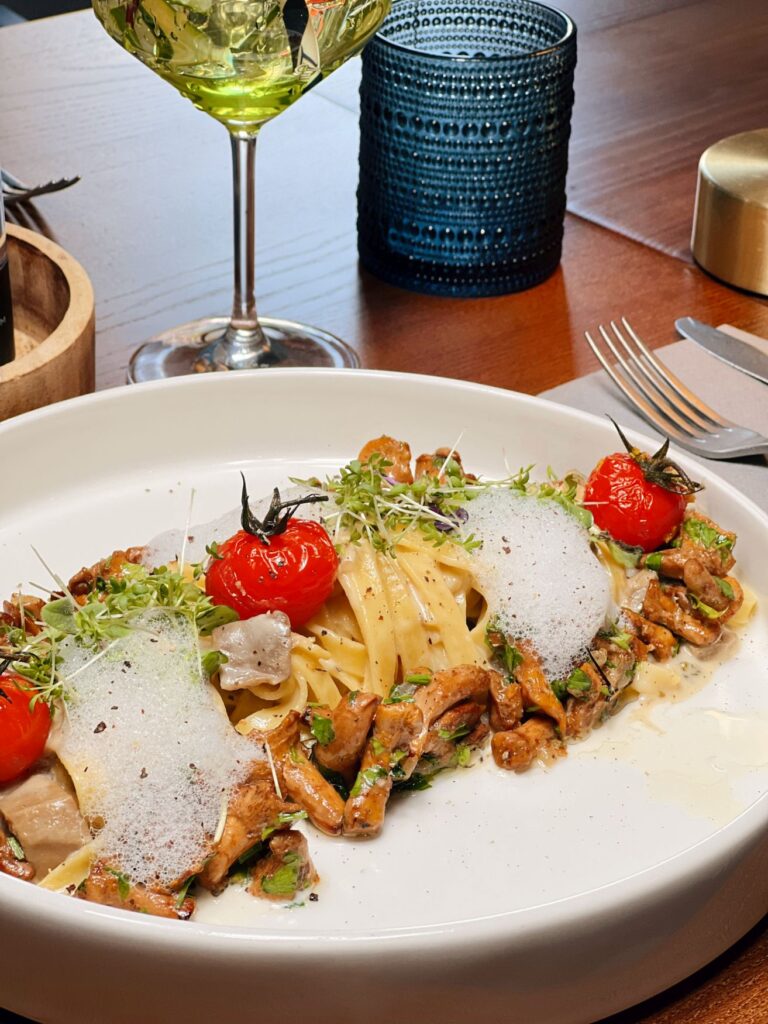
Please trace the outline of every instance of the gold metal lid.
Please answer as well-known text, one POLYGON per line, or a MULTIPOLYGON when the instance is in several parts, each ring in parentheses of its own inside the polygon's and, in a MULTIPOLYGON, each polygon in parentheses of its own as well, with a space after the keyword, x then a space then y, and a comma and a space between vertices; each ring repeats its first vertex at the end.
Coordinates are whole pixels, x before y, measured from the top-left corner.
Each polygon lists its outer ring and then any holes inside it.
POLYGON ((691 244, 694 258, 706 271, 730 284, 768 296, 768 129, 760 129, 735 135, 719 141, 704 152, 700 160, 692 239, 691 244))

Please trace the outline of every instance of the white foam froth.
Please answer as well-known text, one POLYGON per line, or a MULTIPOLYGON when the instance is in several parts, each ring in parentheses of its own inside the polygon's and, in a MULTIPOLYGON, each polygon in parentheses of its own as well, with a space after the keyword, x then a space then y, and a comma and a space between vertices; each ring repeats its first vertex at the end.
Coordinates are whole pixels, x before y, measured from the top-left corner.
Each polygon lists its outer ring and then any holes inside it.
MULTIPOLYGON (((214 542, 221 544, 241 529, 241 508, 237 507, 216 518, 205 523, 191 525, 188 531, 185 558, 186 563, 201 562, 206 558, 206 547, 214 542)), ((149 567, 165 565, 179 558, 183 546, 184 530, 180 528, 166 531, 153 538, 145 547, 142 562, 149 567)), ((300 505, 295 514, 296 519, 321 521, 325 503, 300 505)), ((272 497, 271 493, 266 496, 250 501, 250 508, 258 518, 263 519, 272 497)), ((307 488, 295 486, 280 488, 281 500, 286 501, 310 493, 307 488)))
POLYGON ((81 810, 90 820, 103 819, 104 825, 96 839, 99 855, 122 870, 133 882, 169 884, 206 858, 228 793, 260 751, 233 729, 212 686, 200 674, 195 626, 184 617, 155 610, 141 615, 130 635, 117 641, 104 656, 94 660, 94 653, 71 640, 64 641, 59 651, 59 667, 69 680, 65 689, 70 693, 58 753, 75 781, 81 810))
POLYGON ((611 605, 609 576, 591 549, 588 534, 575 518, 553 501, 517 495, 507 489, 493 489, 482 493, 467 505, 469 517, 466 528, 484 543, 476 555, 478 577, 491 609, 506 634, 515 639, 529 641, 541 659, 544 670, 550 680, 566 676, 576 662, 584 659, 585 648, 604 624, 611 605))

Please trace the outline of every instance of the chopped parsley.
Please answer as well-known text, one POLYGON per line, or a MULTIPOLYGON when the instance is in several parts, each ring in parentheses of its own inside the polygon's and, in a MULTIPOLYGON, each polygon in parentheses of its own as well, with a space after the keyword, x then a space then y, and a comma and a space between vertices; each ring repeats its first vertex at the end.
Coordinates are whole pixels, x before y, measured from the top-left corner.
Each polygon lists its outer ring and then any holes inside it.
POLYGON ((229 660, 227 656, 218 650, 211 650, 201 657, 201 666, 204 672, 210 677, 217 673, 223 664, 226 664, 229 660))
POLYGON ((452 730, 443 729, 439 729, 438 732, 439 737, 444 740, 449 742, 453 742, 467 735, 471 732, 471 728, 468 724, 463 724, 452 730))
POLYGON ((727 561, 735 542, 733 538, 725 535, 712 525, 694 517, 690 517, 683 522, 683 529, 688 536, 695 544, 708 549, 714 549, 718 551, 723 562, 727 561))
POLYGON ((388 778, 389 774, 386 768, 379 765, 374 765, 369 768, 359 772, 350 793, 350 797, 355 797, 360 795, 364 788, 372 788, 378 781, 388 778))
POLYGON ((293 824, 298 821, 306 819, 308 816, 306 810, 301 810, 296 812, 280 812, 269 826, 266 827, 262 830, 261 837, 262 842, 275 832, 293 824))
POLYGON ((523 656, 517 647, 509 643, 499 625, 495 619, 488 623, 485 637, 486 643, 491 650, 494 658, 504 669, 509 678, 513 678, 516 670, 523 661, 523 656))
POLYGON ((587 673, 582 668, 576 668, 566 680, 554 680, 551 684, 551 688, 555 695, 560 701, 564 701, 568 696, 583 697, 592 689, 592 681, 587 673))
POLYGON ((116 878, 119 898, 124 902, 127 900, 130 894, 131 886, 130 879, 123 873, 118 870, 108 867, 105 869, 116 878))
POLYGON ((26 856, 21 844, 15 836, 9 833, 6 838, 7 843, 14 857, 19 861, 26 861, 26 856))
POLYGON ((277 895, 290 896, 294 894, 299 886, 301 867, 301 860, 297 852, 290 852, 284 855, 282 865, 273 874, 263 876, 260 883, 263 891, 270 895, 277 895))
POLYGON ((318 743, 324 746, 330 744, 335 738, 335 731, 331 719, 319 714, 315 712, 312 714, 310 727, 312 734, 318 743))
POLYGON ((729 581, 727 579, 714 576, 714 579, 716 584, 722 593, 729 601, 734 600, 735 596, 733 588, 729 581))
POLYGON ((718 619, 723 615, 723 611, 719 611, 715 609, 701 600, 693 594, 689 592, 688 596, 694 608, 706 618, 712 620, 718 619))

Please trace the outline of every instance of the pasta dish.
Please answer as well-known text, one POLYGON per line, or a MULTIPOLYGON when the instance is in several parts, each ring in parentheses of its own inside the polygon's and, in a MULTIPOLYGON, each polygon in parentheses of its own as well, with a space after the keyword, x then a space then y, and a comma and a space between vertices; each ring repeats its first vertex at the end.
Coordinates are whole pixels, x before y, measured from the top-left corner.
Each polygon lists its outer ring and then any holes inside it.
POLYGON ((385 436, 366 443, 357 457, 328 479, 308 478, 252 503, 243 477, 240 508, 212 522, 169 531, 138 547, 120 549, 65 581, 49 568, 53 587, 41 597, 13 592, 0 612, 0 871, 76 898, 166 917, 189 919, 198 893, 243 884, 254 897, 286 903, 314 898, 319 879, 311 858, 311 826, 342 841, 376 838, 392 799, 415 799, 441 772, 469 769, 487 747, 498 770, 518 773, 561 761, 569 747, 636 697, 642 681, 688 657, 727 657, 756 603, 750 589, 733 575, 735 535, 706 516, 695 501, 699 486, 669 458, 666 444, 652 456, 631 447, 621 434, 626 450, 605 456, 586 477, 576 472, 536 479, 531 466, 500 480, 477 479, 452 447, 412 458, 408 444, 385 436))

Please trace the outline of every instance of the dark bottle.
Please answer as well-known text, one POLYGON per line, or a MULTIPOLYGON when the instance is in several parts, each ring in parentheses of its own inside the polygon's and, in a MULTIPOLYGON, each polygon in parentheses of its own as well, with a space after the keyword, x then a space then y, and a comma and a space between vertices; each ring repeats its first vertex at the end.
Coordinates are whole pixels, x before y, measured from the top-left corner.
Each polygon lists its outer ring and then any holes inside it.
POLYGON ((11 299, 11 290, 10 275, 7 257, 6 235, 2 200, 2 196, 0 193, 0 366, 14 360, 15 351, 14 344, 14 332, 11 299))

